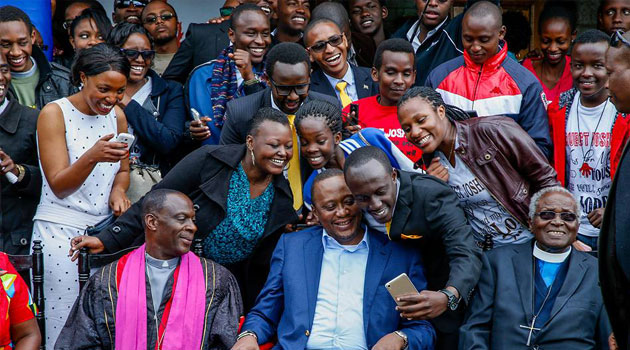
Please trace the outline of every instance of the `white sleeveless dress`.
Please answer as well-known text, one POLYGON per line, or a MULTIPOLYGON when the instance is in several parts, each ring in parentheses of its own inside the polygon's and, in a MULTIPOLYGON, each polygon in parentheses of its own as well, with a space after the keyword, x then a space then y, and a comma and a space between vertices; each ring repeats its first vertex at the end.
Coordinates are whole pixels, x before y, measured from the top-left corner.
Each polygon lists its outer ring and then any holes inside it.
MULTIPOLYGON (((69 260, 70 239, 83 234, 87 226, 94 225, 108 216, 111 212, 108 202, 114 179, 120 168, 120 163, 103 163, 97 164, 89 176, 77 191, 62 199, 55 196, 48 183, 42 169, 43 186, 40 200, 34 220, 33 240, 41 240, 43 246, 45 274, 44 280, 45 298, 46 337, 47 348, 52 349, 79 292, 77 263, 69 260)), ((51 103, 56 103, 62 110, 66 132, 65 135, 70 165, 74 163, 102 137, 108 134, 117 134, 117 123, 114 109, 107 115, 90 116, 81 113, 66 97, 51 103)), ((65 157, 65 153, 58 156, 65 157)))

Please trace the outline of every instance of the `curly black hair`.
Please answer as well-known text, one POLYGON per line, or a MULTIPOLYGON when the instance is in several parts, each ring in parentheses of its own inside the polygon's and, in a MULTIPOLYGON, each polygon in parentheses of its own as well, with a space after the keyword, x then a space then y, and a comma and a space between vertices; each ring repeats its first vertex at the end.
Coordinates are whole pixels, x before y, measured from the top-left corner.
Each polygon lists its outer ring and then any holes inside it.
POLYGON ((323 120, 329 128, 333 135, 343 131, 342 122, 342 111, 336 106, 326 101, 320 100, 313 100, 303 104, 296 113, 295 122, 296 128, 299 132, 301 123, 308 118, 318 118, 323 120))

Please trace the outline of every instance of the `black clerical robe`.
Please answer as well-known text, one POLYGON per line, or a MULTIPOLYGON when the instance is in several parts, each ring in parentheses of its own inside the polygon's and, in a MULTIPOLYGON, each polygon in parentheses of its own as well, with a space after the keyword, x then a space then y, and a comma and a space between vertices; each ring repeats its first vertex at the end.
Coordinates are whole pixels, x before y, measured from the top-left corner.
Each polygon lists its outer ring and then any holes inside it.
MULTIPOLYGON (((114 349, 115 341, 115 313, 118 295, 118 286, 120 278, 123 258, 100 269, 91 277, 81 292, 55 345, 55 350, 80 349, 114 349)), ((206 309, 210 303, 209 310, 206 314, 203 334, 202 349, 229 349, 234 345, 239 325, 239 317, 244 312, 240 292, 235 278, 226 268, 208 259, 200 258, 206 282, 206 309)), ((172 273, 165 287, 161 303, 156 315, 151 298, 151 289, 148 276, 146 277, 147 313, 147 349, 156 349, 157 336, 158 332, 156 319, 165 325, 167 320, 162 317, 167 304, 171 298, 175 281, 172 273)))

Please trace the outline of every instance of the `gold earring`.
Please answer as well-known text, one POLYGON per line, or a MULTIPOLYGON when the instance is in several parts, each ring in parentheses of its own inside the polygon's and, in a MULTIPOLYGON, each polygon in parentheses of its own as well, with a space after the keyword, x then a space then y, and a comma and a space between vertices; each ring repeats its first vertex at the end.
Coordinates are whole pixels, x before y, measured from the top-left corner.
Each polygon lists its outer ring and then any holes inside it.
POLYGON ((254 149, 250 149, 250 152, 252 160, 252 164, 255 168, 256 165, 255 162, 255 158, 253 150, 254 149))

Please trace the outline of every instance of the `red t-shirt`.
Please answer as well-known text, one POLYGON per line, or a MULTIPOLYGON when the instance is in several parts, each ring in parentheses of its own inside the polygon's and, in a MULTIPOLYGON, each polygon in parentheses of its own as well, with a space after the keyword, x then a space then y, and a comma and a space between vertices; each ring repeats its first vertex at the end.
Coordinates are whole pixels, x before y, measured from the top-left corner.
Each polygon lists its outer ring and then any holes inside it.
POLYGON ((534 74, 541 84, 547 100, 550 103, 557 100, 559 98, 560 94, 572 88, 573 86, 573 79, 571 74, 570 65, 571 59, 569 56, 565 56, 565 64, 562 76, 553 88, 549 88, 545 85, 537 74, 533 66, 533 61, 529 58, 525 59, 522 64, 524 67, 534 74))
MULTIPOLYGON (((397 118, 397 106, 383 106, 378 103, 378 95, 361 99, 353 103, 359 105, 359 125, 363 128, 370 127, 382 130, 388 138, 395 145, 411 160, 414 162, 418 161, 422 155, 422 151, 407 140, 397 118)), ((344 121, 346 116, 349 112, 350 104, 343 109, 344 121)))
POLYGON ((30 296, 27 286, 10 262, 6 254, 0 252, 0 270, 6 271, 6 275, 0 276, 0 281, 3 285, 0 288, 0 350, 10 350, 14 348, 10 337, 10 324, 18 324, 32 319, 37 311, 35 306, 30 296))

